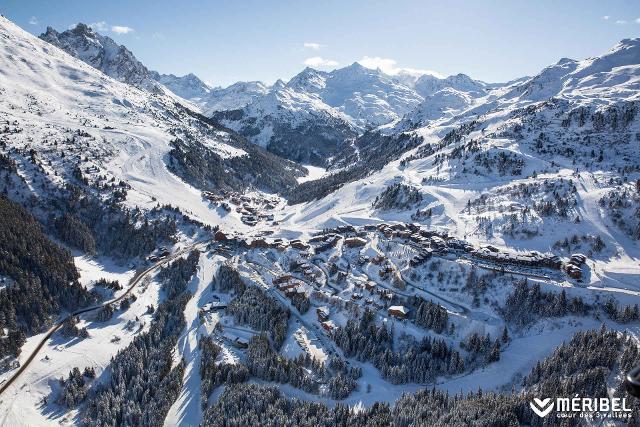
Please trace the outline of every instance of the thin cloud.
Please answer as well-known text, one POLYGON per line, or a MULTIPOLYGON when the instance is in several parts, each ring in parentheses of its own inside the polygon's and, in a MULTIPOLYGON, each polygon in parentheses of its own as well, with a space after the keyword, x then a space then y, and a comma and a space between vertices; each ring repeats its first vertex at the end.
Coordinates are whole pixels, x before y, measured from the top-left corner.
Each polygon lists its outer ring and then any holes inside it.
POLYGON ((112 26, 111 29, 112 32, 118 34, 127 34, 135 31, 134 30, 134 29, 130 27, 124 26, 119 26, 115 25, 117 26, 112 26))
POLYGON ((628 22, 625 20, 617 20, 615 23, 619 25, 624 25, 628 22))
POLYGON ((98 21, 100 22, 91 23, 87 25, 95 31, 104 31, 102 32, 108 31, 108 26, 106 22, 104 21, 98 21))
POLYGON ((317 57, 312 57, 308 58, 304 61, 304 65, 311 67, 321 68, 332 67, 338 66, 339 64, 337 61, 323 58, 319 56, 315 56, 317 57))
POLYGON ((444 77, 438 72, 431 70, 420 69, 401 67, 397 67, 397 61, 390 58, 372 57, 366 56, 356 62, 367 68, 374 69, 379 69, 384 73, 390 75, 396 75, 402 73, 413 75, 420 75, 429 74, 440 78, 444 77))
POLYGON ((30 25, 38 25, 39 22, 38 21, 37 17, 33 16, 28 20, 30 21, 28 21, 30 25))
POLYGON ((605 20, 609 20, 610 18, 610 16, 606 15, 601 19, 605 20))
POLYGON ((640 18, 636 18, 638 19, 635 19, 635 22, 638 24, 640 24, 640 18))
POLYGON ((318 50, 324 46, 318 43, 309 42, 305 42, 303 47, 307 49, 318 50))

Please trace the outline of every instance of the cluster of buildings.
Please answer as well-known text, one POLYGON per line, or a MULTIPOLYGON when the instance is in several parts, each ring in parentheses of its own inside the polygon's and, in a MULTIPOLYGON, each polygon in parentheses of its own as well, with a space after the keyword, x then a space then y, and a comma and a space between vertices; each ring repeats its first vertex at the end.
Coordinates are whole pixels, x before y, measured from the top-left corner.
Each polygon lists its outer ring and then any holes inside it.
POLYGON ((333 331, 336 327, 335 323, 330 319, 330 311, 328 307, 324 306, 316 308, 316 313, 318 321, 325 330, 329 332, 333 331))
POLYGON ((532 267, 559 269, 562 267, 562 261, 558 256, 551 254, 543 254, 537 251, 533 251, 526 253, 514 253, 502 251, 492 245, 488 245, 471 251, 471 255, 477 258, 491 261, 500 264, 508 264, 532 267))
POLYGON ((165 246, 161 246, 157 251, 155 254, 150 255, 147 259, 151 262, 156 262, 166 257, 170 254, 170 252, 165 246))
POLYGON ((564 268, 567 274, 571 277, 577 280, 582 279, 582 267, 586 262, 586 256, 581 254, 573 254, 570 258, 569 262, 565 264, 564 268))
POLYGON ((274 221, 274 215, 266 211, 272 211, 277 205, 277 199, 265 199, 262 197, 246 195, 230 191, 223 190, 220 194, 213 193, 207 191, 203 192, 203 197, 216 204, 229 212, 232 210, 230 203, 236 206, 235 211, 241 215, 241 220, 245 225, 254 226, 262 220, 267 221, 274 221))
POLYGON ((319 253, 324 252, 336 246, 341 239, 341 235, 333 233, 326 234, 321 234, 310 238, 308 242, 313 246, 315 253, 319 253))
POLYGON ((282 293, 288 298, 292 298, 297 295, 304 294, 302 295, 307 295, 308 293, 307 285, 301 281, 292 276, 293 275, 286 274, 273 279, 272 284, 282 293))

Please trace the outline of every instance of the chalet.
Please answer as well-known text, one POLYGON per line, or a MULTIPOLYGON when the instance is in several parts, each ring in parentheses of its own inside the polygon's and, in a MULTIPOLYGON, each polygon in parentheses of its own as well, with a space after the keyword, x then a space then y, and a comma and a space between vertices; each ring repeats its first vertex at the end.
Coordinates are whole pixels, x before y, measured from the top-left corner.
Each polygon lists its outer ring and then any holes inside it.
POLYGON ((379 310, 384 308, 384 305, 378 302, 374 301, 373 301, 372 305, 377 309, 379 309, 379 310))
POLYGON ((435 251, 441 252, 446 251, 447 245, 444 239, 438 236, 432 236, 430 239, 429 244, 431 248, 435 251))
POLYGON ((574 264, 570 263, 569 263, 565 266, 565 270, 570 277, 578 280, 582 278, 582 271, 580 267, 574 264))
POLYGON ((328 307, 318 307, 316 310, 317 317, 320 322, 328 321, 330 312, 328 307))
POLYGON ((354 292, 353 294, 352 292, 351 299, 354 300, 358 300, 362 299, 362 294, 354 292))
POLYGON ((371 263, 378 265, 382 264, 385 260, 386 259, 385 257, 381 255, 378 255, 371 258, 371 263))
POLYGON ((295 286, 290 287, 285 290, 284 293, 286 297, 291 298, 297 295, 302 294, 306 294, 306 291, 300 283, 295 283, 295 286))
POLYGON ((409 223, 408 225, 407 223, 407 228, 412 232, 418 232, 420 229, 420 224, 416 223, 409 223))
POLYGON ((393 292, 387 289, 382 289, 378 291, 380 295, 383 299, 392 300, 394 296, 393 292))
MULTIPOLYGON (((323 252, 335 246, 341 238, 339 235, 332 234, 326 235, 320 240, 314 240, 313 243, 315 243, 315 249, 316 253, 323 252)), ((312 242, 311 238, 308 242, 312 242)))
POLYGON ((215 302, 211 302, 204 305, 201 310, 207 312, 207 311, 214 312, 227 308, 227 305, 219 302, 219 301, 215 302))
POLYGON ((284 282, 286 283, 281 283, 277 285, 278 290, 279 290, 286 293, 287 292, 291 289, 296 288, 300 285, 299 284, 298 282, 284 282))
POLYGON ((283 275, 273 279, 272 282, 273 285, 278 285, 282 283, 288 282, 289 280, 293 279, 293 276, 291 275, 283 275))
POLYGON ((336 327, 335 323, 333 321, 329 320, 326 321, 322 322, 321 323, 322 327, 329 332, 333 331, 336 327))
POLYGON ((473 250, 473 246, 463 240, 451 237, 447 239, 446 238, 447 246, 448 246, 453 249, 459 251, 469 252, 473 250))
POLYGON ((412 267, 416 267, 422 264, 432 257, 433 250, 429 248, 428 248, 421 251, 409 261, 410 266, 412 267))
POLYGON ((365 239, 358 237, 349 237, 344 240, 344 245, 351 248, 364 246, 367 242, 365 239))
POLYGON ((321 235, 317 235, 310 238, 309 239, 308 241, 311 243, 323 242, 324 241, 330 236, 325 234, 319 234, 321 235))
POLYGON ((557 255, 549 254, 544 254, 543 257, 542 261, 542 265, 548 267, 558 269, 560 269, 562 265, 562 261, 560 259, 557 255))
POLYGON ((587 259, 587 258, 585 255, 581 254, 573 254, 570 259, 570 262, 578 266, 584 265, 587 259))
POLYGON ((242 216, 241 217, 241 221, 245 224, 251 226, 255 226, 258 222, 258 218, 252 215, 244 215, 242 216))
POLYGON ((303 250, 308 250, 310 247, 311 246, 305 243, 300 240, 296 239, 297 240, 293 240, 290 242, 290 246, 296 249, 303 250))
POLYGON ((364 285, 365 289, 371 292, 375 291, 377 285, 375 282, 371 281, 367 281, 364 285))
POLYGON ((356 228, 350 225, 343 225, 345 226, 340 226, 335 229, 337 233, 352 233, 356 232, 356 228))
POLYGON ((265 239, 254 239, 249 245, 249 246, 251 249, 258 248, 266 248, 270 247, 270 246, 265 239))
POLYGON ((390 306, 388 309, 388 315, 395 318, 403 320, 407 318, 409 311, 409 309, 403 306, 390 306))

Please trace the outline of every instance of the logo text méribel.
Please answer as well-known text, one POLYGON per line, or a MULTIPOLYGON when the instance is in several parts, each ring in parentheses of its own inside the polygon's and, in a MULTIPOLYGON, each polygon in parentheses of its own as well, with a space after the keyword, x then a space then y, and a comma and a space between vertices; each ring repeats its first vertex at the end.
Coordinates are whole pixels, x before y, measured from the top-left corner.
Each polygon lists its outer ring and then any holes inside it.
POLYGON ((543 418, 549 415, 553 412, 557 418, 610 418, 615 419, 630 418, 632 410, 628 403, 626 398, 599 398, 581 397, 578 395, 570 398, 566 397, 559 397, 555 399, 549 398, 540 399, 536 397, 529 403, 530 407, 536 415, 543 418))

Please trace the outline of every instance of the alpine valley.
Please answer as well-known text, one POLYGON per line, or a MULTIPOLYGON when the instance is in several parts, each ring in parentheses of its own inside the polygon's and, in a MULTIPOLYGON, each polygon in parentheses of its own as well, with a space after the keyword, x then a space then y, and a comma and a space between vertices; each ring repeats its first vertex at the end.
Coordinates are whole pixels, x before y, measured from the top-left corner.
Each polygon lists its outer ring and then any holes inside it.
POLYGON ((306 68, 285 83, 239 82, 225 88, 210 86, 192 73, 181 77, 148 69, 129 49, 83 23, 61 32, 49 27, 38 39, 2 16, 0 30, 0 425, 172 426, 463 426, 640 425, 640 400, 628 400, 625 419, 593 417, 543 419, 532 408, 532 399, 566 397, 623 398, 623 377, 640 358, 640 39, 624 39, 599 56, 578 60, 563 58, 532 76, 505 83, 486 83, 465 75, 389 74, 357 63, 330 72, 306 68))

